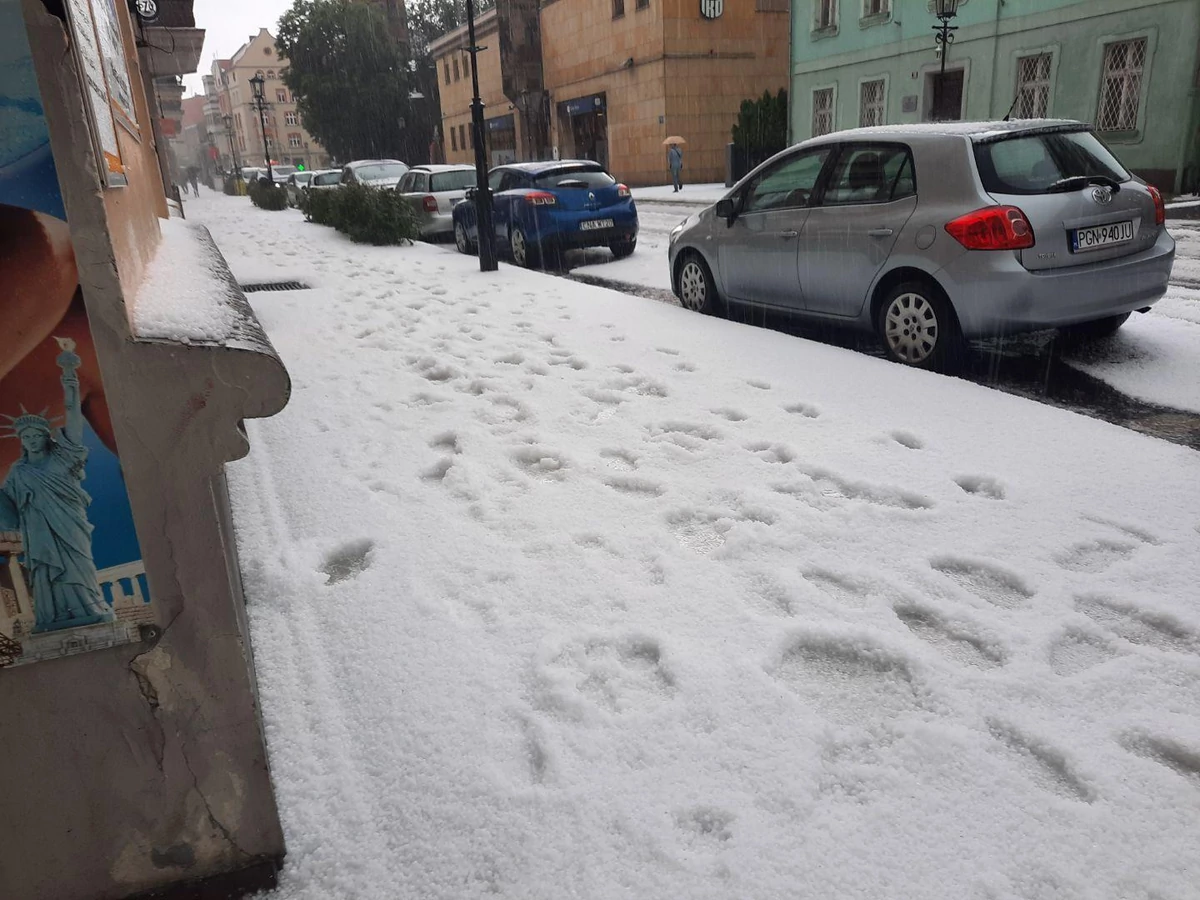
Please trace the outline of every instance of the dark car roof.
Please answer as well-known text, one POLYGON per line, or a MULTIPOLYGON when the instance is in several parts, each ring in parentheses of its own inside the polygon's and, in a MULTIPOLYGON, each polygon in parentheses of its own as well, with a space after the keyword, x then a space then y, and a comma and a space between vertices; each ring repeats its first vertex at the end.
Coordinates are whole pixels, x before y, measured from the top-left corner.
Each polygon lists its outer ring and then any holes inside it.
POLYGON ((521 171, 536 177, 563 168, 591 167, 599 171, 603 171, 603 167, 597 162, 589 160, 559 160, 555 161, 524 162, 504 164, 493 169, 507 169, 521 171))

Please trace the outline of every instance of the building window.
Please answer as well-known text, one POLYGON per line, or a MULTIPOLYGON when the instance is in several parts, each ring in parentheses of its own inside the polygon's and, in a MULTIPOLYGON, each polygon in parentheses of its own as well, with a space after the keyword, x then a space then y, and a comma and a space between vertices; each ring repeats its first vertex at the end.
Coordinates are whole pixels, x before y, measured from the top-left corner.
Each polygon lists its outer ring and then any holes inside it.
POLYGON ((812 91, 812 136, 816 137, 833 132, 834 118, 834 88, 823 88, 812 91))
POLYGON ((1050 75, 1052 59, 1052 53, 1043 53, 1031 56, 1020 57, 1017 62, 1017 83, 1015 115, 1018 119, 1041 118, 1047 117, 1050 86, 1050 75))
POLYGON ((612 19, 623 17, 625 13, 624 0, 612 0, 612 19))
POLYGON ((871 127, 885 124, 885 81, 880 79, 860 83, 860 127, 871 127))
POLYGON ((649 0, 636 0, 636 9, 641 10, 649 8, 649 0))
POLYGON ((864 0, 863 17, 878 16, 889 14, 890 9, 890 0, 864 0))
POLYGON ((1101 131, 1130 131, 1136 129, 1139 109, 1141 84, 1146 53, 1146 37, 1110 44, 1105 47, 1104 66, 1096 127, 1101 131))
POLYGON ((245 153, 247 149, 247 145, 245 139, 243 135, 239 135, 238 141, 240 152, 245 153))
POLYGON ((298 133, 288 133, 288 147, 294 149, 298 149, 302 147, 302 136, 298 133))
POLYGON ((450 65, 448 60, 443 60, 444 70, 444 81, 448 86, 451 82, 450 65))
POLYGON ((285 124, 291 126, 295 126, 299 124, 297 112, 287 112, 285 115, 285 124))
POLYGON ((451 147, 452 151, 458 151, 458 146, 456 129, 452 126, 449 131, 451 147))
POLYGON ((277 102, 284 103, 288 103, 288 98, 287 93, 285 89, 277 89, 277 102))
POLYGON ((453 62, 454 81, 459 81, 461 77, 460 70, 459 59, 455 58, 453 62))
POLYGON ((465 125, 458 125, 459 137, 459 144, 461 149, 466 150, 467 145, 465 125))
POLYGON ((274 70, 268 70, 265 76, 269 79, 273 79, 275 78, 275 74, 274 70))
POLYGON ((837 10, 837 0, 814 0, 815 10, 815 20, 814 24, 816 29, 829 29, 836 26, 837 10))

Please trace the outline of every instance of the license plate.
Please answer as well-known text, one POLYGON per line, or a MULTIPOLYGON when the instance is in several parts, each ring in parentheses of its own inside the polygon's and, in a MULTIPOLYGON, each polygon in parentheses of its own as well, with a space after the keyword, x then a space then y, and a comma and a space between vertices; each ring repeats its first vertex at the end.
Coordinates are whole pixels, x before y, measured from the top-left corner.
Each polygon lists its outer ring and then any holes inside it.
POLYGON ((610 228, 614 226, 614 219, 604 219, 581 221, 580 226, 580 230, 596 230, 610 228))
POLYGON ((1131 241, 1134 237, 1134 223, 1130 221, 1124 221, 1104 225, 1078 229, 1072 232, 1072 252, 1084 252, 1131 241))

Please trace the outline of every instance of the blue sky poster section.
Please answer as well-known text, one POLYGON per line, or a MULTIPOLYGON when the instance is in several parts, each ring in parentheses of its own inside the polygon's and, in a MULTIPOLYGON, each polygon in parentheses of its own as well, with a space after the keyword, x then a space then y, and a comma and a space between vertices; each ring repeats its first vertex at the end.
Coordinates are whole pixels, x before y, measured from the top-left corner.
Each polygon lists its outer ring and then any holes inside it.
MULTIPOLYGON (((33 210, 66 220, 39 92, 19 3, 15 0, 0 0, 0 203, 33 210)), ((87 515, 94 528, 92 539, 94 562, 98 570, 142 559, 119 459, 103 445, 89 424, 85 426, 84 442, 89 452, 83 487, 93 499, 87 515)), ((20 398, 11 398, 11 406, 19 403, 20 398)), ((0 398, 7 405, 10 398, 0 398)))

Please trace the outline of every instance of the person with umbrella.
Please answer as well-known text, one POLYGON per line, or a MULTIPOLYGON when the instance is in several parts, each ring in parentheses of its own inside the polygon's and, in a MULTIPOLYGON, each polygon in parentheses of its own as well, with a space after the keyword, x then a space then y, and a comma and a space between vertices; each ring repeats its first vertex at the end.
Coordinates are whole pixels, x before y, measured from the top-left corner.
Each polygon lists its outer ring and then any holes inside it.
POLYGON ((683 166, 683 154, 681 146, 686 143, 685 139, 679 136, 672 136, 664 139, 664 144, 668 145, 667 158, 669 168, 671 172, 674 192, 680 192, 682 188, 681 174, 683 166))

